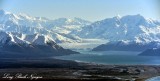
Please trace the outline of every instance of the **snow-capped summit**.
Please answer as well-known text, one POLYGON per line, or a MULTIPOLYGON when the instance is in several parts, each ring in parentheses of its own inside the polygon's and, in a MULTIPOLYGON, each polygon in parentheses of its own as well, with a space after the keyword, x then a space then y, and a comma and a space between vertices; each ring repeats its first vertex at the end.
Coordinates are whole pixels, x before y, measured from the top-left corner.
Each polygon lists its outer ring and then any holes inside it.
POLYGON ((147 24, 146 20, 142 15, 138 14, 136 15, 128 15, 121 18, 121 23, 122 21, 124 25, 124 23, 131 27, 133 26, 146 25, 147 24))
POLYGON ((90 22, 79 18, 68 19, 66 18, 61 18, 54 20, 48 19, 44 17, 33 17, 29 15, 22 13, 18 14, 14 14, 9 12, 3 11, 5 10, 0 10, 0 24, 10 26, 16 25, 20 26, 31 27, 36 27, 34 28, 39 27, 48 28, 52 28, 56 26, 61 27, 69 25, 80 25, 78 26, 83 25, 90 24, 90 22))
POLYGON ((84 26, 89 25, 92 23, 90 22, 89 21, 78 18, 74 17, 76 18, 71 19, 67 18, 60 18, 52 21, 52 26, 48 26, 50 27, 47 29, 52 29, 52 31, 59 33, 65 34, 69 34, 71 32, 75 30, 81 30, 84 26))
POLYGON ((1 45, 10 44, 8 45, 15 44, 27 44, 42 45, 48 45, 46 44, 53 41, 54 42, 55 42, 51 37, 43 35, 38 34, 28 35, 19 33, 7 32, 0 31, 0 43, 1 45))
POLYGON ((47 36, 40 35, 36 35, 36 36, 33 40, 32 42, 33 44, 44 45, 48 43, 53 41, 53 42, 55 41, 51 38, 47 36))
POLYGON ((76 18, 71 19, 67 18, 59 18, 55 20, 54 20, 52 24, 56 24, 54 25, 59 26, 72 25, 86 25, 92 23, 90 22, 89 21, 78 18, 74 17, 76 18))

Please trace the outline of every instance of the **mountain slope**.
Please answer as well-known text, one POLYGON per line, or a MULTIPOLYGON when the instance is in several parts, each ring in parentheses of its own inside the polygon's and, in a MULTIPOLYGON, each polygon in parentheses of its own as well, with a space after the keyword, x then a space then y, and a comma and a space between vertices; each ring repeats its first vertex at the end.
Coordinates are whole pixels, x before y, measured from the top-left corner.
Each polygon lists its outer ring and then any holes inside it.
POLYGON ((1 31, 0 32, 0 56, 4 58, 7 57, 12 57, 10 58, 15 57, 45 57, 61 55, 75 54, 79 52, 70 51, 72 50, 65 49, 55 43, 54 40, 47 36, 35 34, 33 35, 29 35, 19 34, 15 35, 15 33, 13 34, 9 32, 10 33, 8 33, 1 31))

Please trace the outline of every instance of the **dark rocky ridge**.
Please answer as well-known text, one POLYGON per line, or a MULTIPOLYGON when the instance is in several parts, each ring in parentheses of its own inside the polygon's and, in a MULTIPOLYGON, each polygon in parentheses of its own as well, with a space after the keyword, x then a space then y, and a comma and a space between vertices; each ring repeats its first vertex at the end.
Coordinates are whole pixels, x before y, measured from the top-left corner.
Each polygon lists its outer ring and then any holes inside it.
POLYGON ((30 44, 21 44, 17 43, 11 44, 7 43, 7 40, 5 44, 0 44, 0 58, 23 58, 30 57, 28 58, 43 57, 59 56, 63 55, 76 54, 77 54, 79 53, 68 49, 64 49, 64 48, 58 45, 53 41, 50 41, 45 44, 46 45, 30 44))
POLYGON ((37 34, 29 35, 17 33, 8 32, 0 31, 0 58, 23 58, 30 57, 28 58, 44 57, 48 57, 57 56, 73 54, 75 54, 79 53, 68 49, 64 49, 64 48, 56 44, 54 40, 50 37, 45 35, 41 35, 37 34))
POLYGON ((14 58, 29 57, 33 57, 31 58, 40 57, 45 57, 56 56, 67 55, 72 54, 76 54, 79 53, 68 49, 65 49, 57 45, 57 47, 59 48, 55 49, 51 46, 43 45, 31 45, 26 47, 22 45, 7 45, 3 47, 1 47, 0 54, 1 57, 0 58, 14 58))
POLYGON ((160 48, 156 49, 155 48, 151 49, 148 49, 139 54, 139 55, 148 56, 160 56, 160 48))
POLYGON ((157 47, 157 43, 159 42, 152 42, 144 44, 140 43, 133 42, 126 44, 123 43, 125 42, 119 41, 118 42, 114 42, 100 45, 92 49, 92 51, 144 51, 144 50, 152 48, 157 47))

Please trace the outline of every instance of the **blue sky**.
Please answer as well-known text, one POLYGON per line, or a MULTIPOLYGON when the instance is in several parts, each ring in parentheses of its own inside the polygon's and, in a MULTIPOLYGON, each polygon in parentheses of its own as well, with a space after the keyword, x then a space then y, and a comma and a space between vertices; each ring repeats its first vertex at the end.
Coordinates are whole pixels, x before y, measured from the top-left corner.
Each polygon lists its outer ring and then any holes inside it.
POLYGON ((160 4, 159 0, 0 0, 0 7, 5 10, 11 12, 16 13, 20 13, 20 12, 29 14, 29 15, 33 16, 37 16, 46 17, 52 19, 60 18, 63 17, 70 18, 77 17, 92 21, 100 20, 118 15, 122 16, 127 15, 131 15, 140 14, 147 18, 160 19, 159 13, 160 7, 159 9, 160 4))

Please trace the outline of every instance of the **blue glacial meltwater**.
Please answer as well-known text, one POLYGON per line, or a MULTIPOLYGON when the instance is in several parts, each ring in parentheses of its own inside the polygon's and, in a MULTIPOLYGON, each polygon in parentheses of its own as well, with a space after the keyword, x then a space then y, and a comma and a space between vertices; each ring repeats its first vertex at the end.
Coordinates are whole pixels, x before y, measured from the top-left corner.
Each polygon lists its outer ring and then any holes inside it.
POLYGON ((138 55, 140 52, 123 51, 108 51, 98 52, 88 51, 80 50, 78 51, 82 54, 77 54, 65 56, 61 56, 55 57, 54 58, 67 60, 71 60, 83 62, 93 63, 104 64, 118 64, 123 65, 127 64, 132 65, 160 65, 160 57, 152 56, 138 56, 138 55))
POLYGON ((154 77, 146 80, 147 81, 160 81, 160 76, 156 76, 158 77, 154 77))

